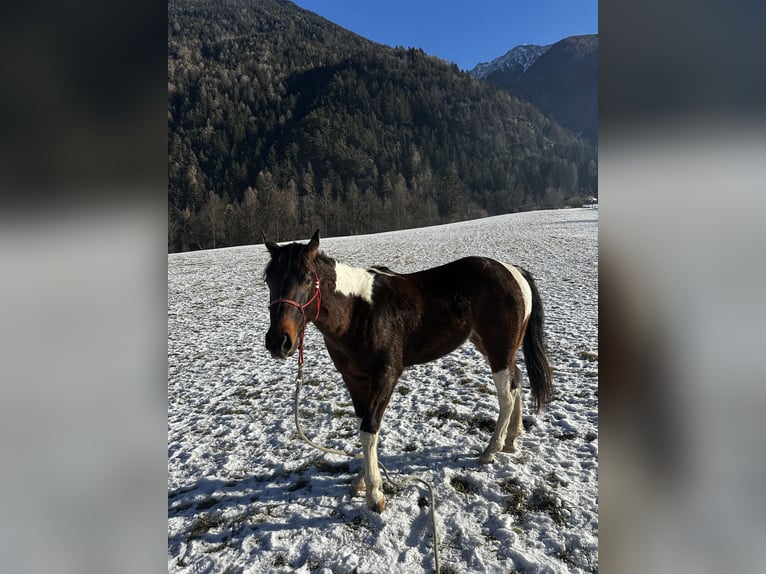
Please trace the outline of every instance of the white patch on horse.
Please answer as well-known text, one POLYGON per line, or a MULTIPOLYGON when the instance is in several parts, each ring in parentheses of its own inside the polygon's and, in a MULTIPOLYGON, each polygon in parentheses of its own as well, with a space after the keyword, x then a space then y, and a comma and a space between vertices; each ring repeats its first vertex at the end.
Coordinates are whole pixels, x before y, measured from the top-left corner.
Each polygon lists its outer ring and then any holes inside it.
POLYGON ((514 266, 509 264, 503 263, 503 264, 511 273, 521 289, 524 301, 525 309, 525 319, 528 319, 531 314, 532 306, 532 292, 529 284, 518 269, 514 266))
POLYGON ((377 453, 378 437, 377 433, 373 434, 362 431, 360 435, 363 451, 364 460, 363 465, 365 478, 364 477, 368 507, 379 506, 379 510, 383 510, 381 504, 384 505, 384 497, 381 491, 382 479, 379 469, 377 453))
POLYGON ((505 369, 492 373, 498 396, 499 410, 498 420, 495 429, 487 447, 480 457, 478 462, 485 464, 493 461, 497 452, 500 451, 505 440, 512 413, 513 405, 513 399, 511 385, 510 373, 509 369, 505 369))
POLYGON ((365 269, 353 267, 337 261, 335 265, 336 284, 335 291, 346 296, 358 296, 369 303, 372 303, 372 296, 374 276, 365 269))

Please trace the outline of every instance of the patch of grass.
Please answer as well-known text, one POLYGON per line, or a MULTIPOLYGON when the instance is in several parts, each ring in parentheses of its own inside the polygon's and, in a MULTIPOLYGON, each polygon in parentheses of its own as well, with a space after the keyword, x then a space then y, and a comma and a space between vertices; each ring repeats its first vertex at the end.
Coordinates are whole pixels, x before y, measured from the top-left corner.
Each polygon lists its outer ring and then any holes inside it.
POLYGON ((219 519, 209 514, 204 514, 196 519, 190 528, 187 537, 187 541, 202 537, 204 535, 211 529, 222 525, 219 519))
POLYGON ((490 533, 485 533, 487 534, 483 534, 485 540, 491 543, 496 542, 498 542, 499 539, 494 534, 490 533))
POLYGON ((598 355, 599 354, 588 351, 581 351, 578 356, 582 359, 587 360, 590 362, 597 362, 598 360, 598 355))
POLYGON ((584 374, 585 377, 592 378, 597 378, 598 376, 598 371, 586 371, 584 374))
MULTIPOLYGON (((454 369, 453 374, 457 376, 466 377, 469 373, 469 372, 464 365, 457 365, 454 369)), ((470 382, 470 379, 466 379, 469 380, 470 382)))
POLYGON ((317 379, 310 379, 305 382, 306 385, 315 387, 320 385, 322 383, 317 379))
MULTIPOLYGON (((501 490, 509 496, 506 501, 505 512, 515 517, 518 522, 525 522, 531 512, 546 512, 557 525, 563 525, 564 517, 561 512, 564 505, 552 494, 546 491, 544 487, 538 486, 529 494, 517 479, 510 478, 503 481, 500 485, 501 490)), ((548 481, 566 485, 555 473, 551 473, 546 477, 548 481)))
POLYGON ((459 572, 454 568, 448 565, 441 565, 439 574, 459 574, 459 572))
POLYGON ((514 478, 510 478, 503 481, 500 485, 501 490, 509 496, 506 502, 505 511, 515 517, 518 521, 522 521, 526 519, 527 515, 526 501, 528 494, 518 480, 514 478))
POLYGON ((564 431, 553 436, 559 440, 564 441, 571 440, 577 437, 578 435, 576 432, 572 431, 564 431))
POLYGON ((220 544, 206 548, 203 551, 204 553, 209 554, 218 552, 222 550, 228 546, 227 542, 222 542, 220 544))
POLYGON ((413 443, 409 443, 404 447, 404 451, 407 452, 413 452, 417 450, 417 445, 413 443))
POLYGON ((288 565, 287 559, 286 559, 284 555, 280 553, 276 557, 273 562, 273 566, 278 567, 284 567, 288 565))
POLYGON ((518 456, 513 459, 513 462, 517 464, 525 464, 530 461, 529 460, 529 454, 526 450, 518 456))
POLYGON ((458 492, 462 494, 469 494, 474 493, 474 489, 471 485, 466 478, 462 477, 454 476, 450 481, 451 486, 458 492))
POLYGON ((575 559, 575 555, 574 551, 570 545, 565 543, 565 547, 564 550, 558 552, 557 555, 560 560, 569 566, 574 568, 578 566, 577 562, 575 559))
POLYGON ((527 502, 527 506, 531 512, 546 512, 557 525, 562 525, 564 522, 564 518, 561 513, 562 508, 555 496, 545 491, 544 487, 537 487, 532 493, 527 502))
POLYGON ((598 438, 598 434, 594 431, 588 431, 585 436, 585 440, 588 442, 591 442, 598 438))
POLYGON ((404 396, 405 396, 411 392, 411 389, 408 387, 403 385, 399 385, 397 388, 399 393, 404 396))
POLYGON ((535 418, 530 416, 531 417, 522 417, 522 421, 523 427, 525 431, 528 430, 536 424, 536 420, 535 418))
MULTIPOLYGON (((261 513, 259 509, 251 509, 231 519, 226 525, 233 532, 239 531, 247 525, 251 528, 256 528, 256 525, 265 522, 266 518, 261 513), (252 521, 256 524, 247 524, 252 521)), ((228 541, 229 537, 227 536, 223 541, 228 541)))
POLYGON ((360 514, 355 517, 350 521, 346 523, 347 526, 356 531, 362 528, 368 527, 368 521, 364 516, 360 514))
POLYGON ((460 415, 445 408, 443 408, 436 411, 431 411, 426 415, 430 418, 436 418, 442 420, 462 420, 460 415))
POLYGON ((482 431, 489 434, 493 433, 496 427, 496 420, 489 418, 482 418, 475 421, 476 426, 482 431))

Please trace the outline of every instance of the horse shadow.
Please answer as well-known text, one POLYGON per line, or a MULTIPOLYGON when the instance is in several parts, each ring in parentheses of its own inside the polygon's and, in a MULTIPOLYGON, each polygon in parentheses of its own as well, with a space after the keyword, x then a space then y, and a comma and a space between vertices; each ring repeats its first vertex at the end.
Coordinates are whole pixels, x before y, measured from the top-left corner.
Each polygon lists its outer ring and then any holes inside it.
MULTIPOLYGON (((313 528, 320 529, 342 524, 359 531, 371 543, 377 542, 383 531, 386 521, 386 512, 380 515, 368 509, 364 497, 352 497, 348 489, 361 466, 361 459, 336 463, 337 457, 320 455, 295 470, 278 469, 233 479, 206 476, 189 485, 168 491, 168 519, 182 518, 184 526, 168 536, 168 555, 183 559, 190 555, 193 541, 202 542, 206 552, 225 546, 239 546, 244 539, 250 536, 265 538, 274 533, 298 532, 313 528), (313 509, 306 513, 288 512, 287 507, 293 502, 313 509)), ((431 483, 435 491, 438 512, 439 490, 449 484, 450 477, 468 471, 480 471, 488 467, 478 464, 478 453, 456 452, 455 446, 433 446, 410 452, 385 453, 380 459, 387 469, 392 480, 398 483, 408 476, 416 476, 431 483)), ((406 543, 411 547, 430 544, 430 500, 427 490, 417 482, 402 488, 383 484, 390 505, 417 504, 421 509, 414 515, 406 543), (418 498, 413 500, 411 491, 420 490, 418 498)))
MULTIPOLYGON (((306 480, 299 471, 290 472, 278 470, 232 479, 213 477, 203 477, 188 485, 168 491, 168 520, 181 517, 184 526, 168 536, 168 554, 177 557, 191 541, 200 541, 209 546, 230 545, 251 535, 269 531, 296 530, 318 526, 322 521, 321 517, 303 516, 297 522, 293 516, 289 524, 283 521, 283 508, 289 503, 311 495, 312 489, 328 497, 339 498, 345 495, 343 482, 337 480, 336 475, 343 472, 347 466, 326 464, 319 465, 327 470, 324 476, 319 472, 312 473, 311 480, 306 480)), ((317 515, 327 515, 333 509, 321 509, 317 502, 317 515)))

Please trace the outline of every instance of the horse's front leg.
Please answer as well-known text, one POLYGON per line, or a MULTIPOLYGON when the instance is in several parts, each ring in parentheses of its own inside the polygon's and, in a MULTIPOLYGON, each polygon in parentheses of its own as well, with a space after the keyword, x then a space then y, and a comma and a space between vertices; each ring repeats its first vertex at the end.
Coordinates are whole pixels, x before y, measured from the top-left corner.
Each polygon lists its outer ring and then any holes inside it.
MULTIPOLYGON (((363 464, 358 474, 352 481, 350 492, 352 496, 357 496, 364 493, 366 489, 365 480, 364 482, 365 472, 364 464, 363 464)), ((356 420, 356 424, 357 432, 359 432, 361 427, 362 419, 361 417, 357 416, 355 420, 356 420)))
POLYGON ((393 361, 382 359, 373 362, 378 365, 382 364, 387 365, 381 373, 373 376, 364 374, 372 370, 368 364, 363 366, 351 365, 342 361, 343 356, 334 359, 336 366, 341 372, 353 403, 363 451, 363 463, 361 471, 352 481, 350 492, 352 497, 365 492, 368 508, 380 513, 385 507, 385 499, 382 492, 382 480, 378 464, 377 449, 379 432, 383 415, 393 392, 396 382, 403 371, 403 367, 396 367, 393 361))
MULTIPOLYGON (((381 512, 385 507, 385 500, 380 490, 382 483, 377 460, 377 447, 378 433, 367 433, 360 430, 360 436, 363 449, 363 464, 358 474, 352 481, 350 493, 353 497, 368 492, 373 492, 372 496, 368 498, 368 505, 371 509, 381 512), (368 489, 368 481, 372 486, 368 489), (366 477, 371 477, 369 482, 366 477)), ((362 419, 357 417, 360 428, 362 419)))
POLYGON ((385 509, 385 498, 382 491, 382 479, 379 468, 377 451, 379 432, 383 415, 393 392, 394 387, 403 369, 389 368, 385 374, 389 375, 373 381, 368 401, 362 419, 360 430, 360 437, 362 445, 364 458, 364 479, 367 507, 374 511, 380 513, 385 509))
POLYGON ((382 480, 379 469, 377 455, 378 433, 372 433, 361 431, 361 437, 364 459, 364 478, 367 506, 375 512, 380 513, 385 509, 385 498, 382 492, 382 480))

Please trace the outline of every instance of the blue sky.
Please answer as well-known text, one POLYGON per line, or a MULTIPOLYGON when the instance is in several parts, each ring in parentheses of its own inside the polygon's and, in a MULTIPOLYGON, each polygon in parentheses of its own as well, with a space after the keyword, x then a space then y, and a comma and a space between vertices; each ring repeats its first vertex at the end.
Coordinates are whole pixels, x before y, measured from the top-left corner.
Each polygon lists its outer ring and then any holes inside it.
POLYGON ((471 69, 478 63, 492 60, 519 44, 549 44, 571 35, 597 33, 597 0, 444 0, 438 1, 400 0, 293 0, 296 4, 373 41, 393 46, 418 47, 430 54, 455 63, 462 69, 471 69))

